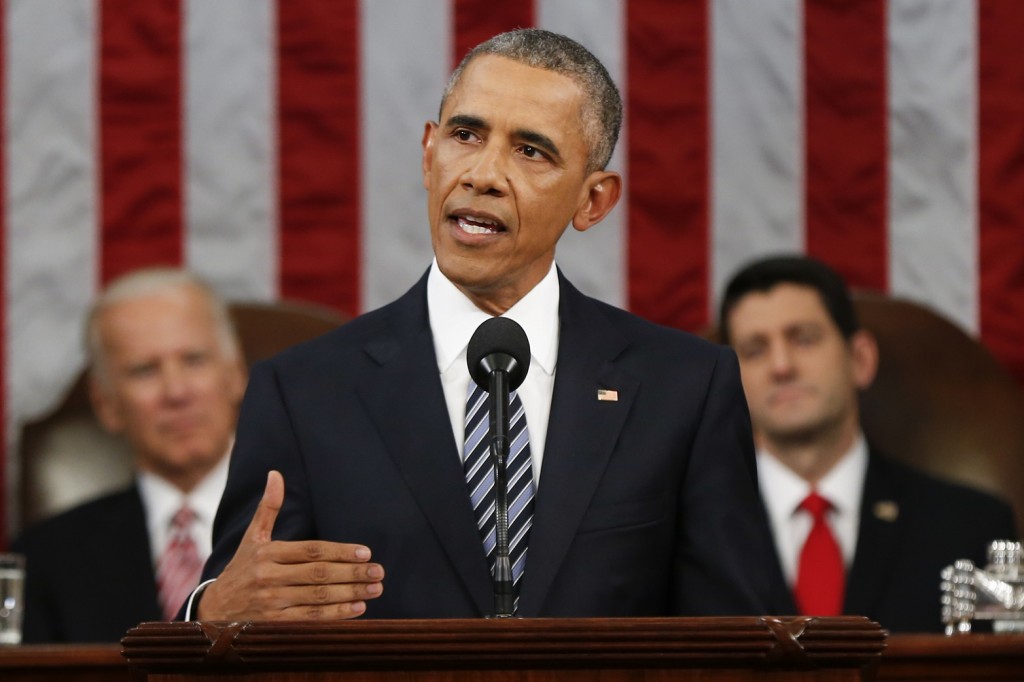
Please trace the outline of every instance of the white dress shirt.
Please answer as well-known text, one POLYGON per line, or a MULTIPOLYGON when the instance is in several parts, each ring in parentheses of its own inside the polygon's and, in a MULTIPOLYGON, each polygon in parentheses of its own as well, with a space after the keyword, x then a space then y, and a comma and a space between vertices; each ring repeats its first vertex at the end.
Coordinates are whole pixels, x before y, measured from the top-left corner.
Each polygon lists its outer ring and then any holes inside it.
POLYGON ((212 549, 212 529, 214 519, 227 479, 229 457, 225 456, 209 474, 187 495, 166 480, 150 472, 139 472, 138 485, 145 512, 153 562, 155 567, 170 540, 172 518, 185 503, 195 512, 195 520, 192 527, 192 536, 200 557, 205 561, 212 549))
POLYGON ((812 526, 812 518, 810 514, 799 509, 801 503, 814 488, 833 505, 827 516, 829 525, 840 547, 847 569, 851 565, 856 547, 862 496, 868 458, 867 446, 863 434, 859 434, 851 448, 819 482, 816 489, 764 449, 757 452, 757 463, 759 484, 766 507, 784 575, 791 586, 795 583, 800 553, 812 526))
MULTIPOLYGON (((552 397, 559 338, 559 287, 556 269, 553 263, 548 273, 535 287, 503 315, 521 325, 530 341, 531 361, 526 378, 518 390, 526 414, 535 487, 539 482, 552 397)), ((430 323, 440 376, 457 448, 456 455, 461 463, 464 440, 466 400, 471 379, 468 370, 466 356, 468 344, 477 327, 491 316, 474 305, 440 270, 435 259, 428 276, 427 299, 430 323)))

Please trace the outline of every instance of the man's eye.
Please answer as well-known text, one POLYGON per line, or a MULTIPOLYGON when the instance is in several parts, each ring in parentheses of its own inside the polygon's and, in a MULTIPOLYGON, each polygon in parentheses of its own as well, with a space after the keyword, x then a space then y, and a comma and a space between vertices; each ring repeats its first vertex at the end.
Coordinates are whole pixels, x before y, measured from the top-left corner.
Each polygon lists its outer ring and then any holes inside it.
POLYGON ((741 358, 749 360, 751 359, 755 359, 763 354, 765 349, 764 345, 760 344, 753 344, 749 345, 741 345, 736 347, 736 352, 741 358))
POLYGON ((546 155, 538 148, 528 145, 522 146, 522 152, 525 157, 532 159, 537 159, 546 158, 546 155))
POLYGON ((812 330, 803 330, 796 335, 795 340, 798 346, 808 346, 816 344, 820 338, 820 334, 812 330))
POLYGON ((462 129, 455 131, 455 136, 461 141, 471 141, 474 137, 472 133, 467 130, 462 129))
POLYGON ((143 378, 154 375, 156 371, 156 366, 151 364, 146 364, 144 365, 139 365, 131 366, 128 370, 128 376, 135 378, 143 378))
POLYGON ((205 353, 200 353, 189 353, 184 358, 184 363, 189 366, 199 366, 205 364, 208 359, 208 355, 205 353))

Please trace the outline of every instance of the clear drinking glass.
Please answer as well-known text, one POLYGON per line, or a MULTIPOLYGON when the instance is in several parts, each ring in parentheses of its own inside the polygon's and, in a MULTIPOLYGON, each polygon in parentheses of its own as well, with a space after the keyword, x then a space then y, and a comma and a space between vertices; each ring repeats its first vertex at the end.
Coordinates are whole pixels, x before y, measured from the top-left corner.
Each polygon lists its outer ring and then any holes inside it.
POLYGON ((23 601, 25 570, 24 556, 17 554, 0 554, 0 645, 7 644, 20 644, 22 637, 22 619, 24 607, 23 601))

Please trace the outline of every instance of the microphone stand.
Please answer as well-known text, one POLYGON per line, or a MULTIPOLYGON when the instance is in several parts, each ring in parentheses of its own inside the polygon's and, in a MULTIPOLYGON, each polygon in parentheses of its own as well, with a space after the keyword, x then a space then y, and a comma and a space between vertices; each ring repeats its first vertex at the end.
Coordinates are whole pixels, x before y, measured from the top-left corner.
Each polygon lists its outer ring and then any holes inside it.
POLYGON ((507 461, 509 450, 509 434, 510 426, 508 373, 502 369, 490 372, 489 385, 489 424, 491 437, 490 453, 494 468, 496 536, 494 579, 495 618, 512 617, 514 609, 514 593, 512 571, 509 555, 507 484, 507 461))
POLYGON ((480 387, 487 386, 489 394, 489 455, 494 468, 495 528, 494 568, 492 576, 495 606, 495 618, 512 617, 515 605, 513 576, 509 550, 507 462, 510 448, 510 392, 523 382, 530 365, 530 352, 529 341, 523 329, 513 320, 501 317, 492 317, 480 324, 467 345, 467 366, 471 377, 480 387))

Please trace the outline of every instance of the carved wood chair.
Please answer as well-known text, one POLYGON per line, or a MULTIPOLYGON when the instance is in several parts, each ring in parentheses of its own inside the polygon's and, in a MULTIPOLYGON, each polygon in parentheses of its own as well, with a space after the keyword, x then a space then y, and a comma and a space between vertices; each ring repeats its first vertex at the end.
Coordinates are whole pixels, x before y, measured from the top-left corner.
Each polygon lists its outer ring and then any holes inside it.
POLYGON ((978 340, 974 339, 940 314, 917 303, 859 292, 854 298, 861 324, 878 338, 880 357, 878 376, 861 398, 862 422, 868 438, 882 451, 932 473, 998 494, 1013 504, 1018 517, 1018 531, 1024 531, 1024 389, 978 340))

